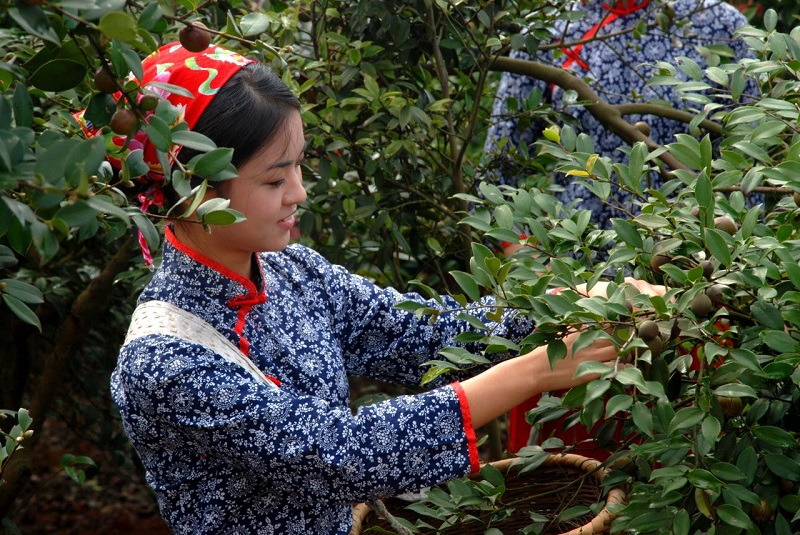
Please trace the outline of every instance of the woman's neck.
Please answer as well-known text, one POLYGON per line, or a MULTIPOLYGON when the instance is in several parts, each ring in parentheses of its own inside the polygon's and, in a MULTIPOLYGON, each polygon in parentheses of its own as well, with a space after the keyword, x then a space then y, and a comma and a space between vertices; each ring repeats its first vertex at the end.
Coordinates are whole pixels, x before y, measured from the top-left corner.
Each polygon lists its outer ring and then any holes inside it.
POLYGON ((209 238, 210 234, 200 225, 195 223, 175 222, 172 228, 175 237, 181 242, 198 253, 236 273, 250 280, 254 280, 255 276, 255 272, 252 254, 248 255, 237 255, 235 259, 232 255, 227 255, 220 251, 211 243, 209 238))

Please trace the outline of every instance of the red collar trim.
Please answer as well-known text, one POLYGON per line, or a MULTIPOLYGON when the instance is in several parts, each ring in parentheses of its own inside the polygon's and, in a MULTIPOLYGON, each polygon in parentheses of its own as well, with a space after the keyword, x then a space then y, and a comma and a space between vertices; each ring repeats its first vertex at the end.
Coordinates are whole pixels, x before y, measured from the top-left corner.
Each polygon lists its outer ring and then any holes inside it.
MULTIPOLYGON (((168 224, 165 231, 166 240, 175 248, 196 261, 218 272, 224 276, 244 286, 247 290, 247 296, 236 297, 234 300, 245 298, 248 296, 255 296, 256 302, 266 302, 266 296, 265 290, 259 292, 255 285, 251 280, 232 270, 222 264, 207 257, 179 240, 175 235, 168 224)), ((261 276, 262 281, 265 281, 262 265, 259 257, 256 254, 256 260, 261 276)))

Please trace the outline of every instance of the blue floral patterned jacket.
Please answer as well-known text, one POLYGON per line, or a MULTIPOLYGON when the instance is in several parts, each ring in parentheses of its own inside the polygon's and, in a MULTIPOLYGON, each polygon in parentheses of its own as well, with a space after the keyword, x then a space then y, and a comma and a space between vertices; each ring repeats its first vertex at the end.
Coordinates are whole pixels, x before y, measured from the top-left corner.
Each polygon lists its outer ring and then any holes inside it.
MULTIPOLYGON (((648 86, 656 62, 663 61, 673 64, 682 56, 703 67, 708 66, 704 47, 726 45, 731 48, 735 59, 752 56, 742 40, 734 38, 735 30, 747 23, 746 19, 738 10, 722 0, 678 0, 669 3, 674 7, 674 24, 667 34, 657 27, 638 38, 629 32, 642 18, 652 25, 658 11, 658 2, 641 2, 642 8, 629 13, 613 14, 608 3, 598 0, 572 3, 573 10, 586 13, 581 19, 574 21, 557 20, 551 34, 564 43, 578 43, 597 25, 596 36, 603 39, 572 48, 557 60, 551 52, 544 53, 535 59, 550 65, 568 68, 573 74, 586 80, 597 93, 611 104, 654 101, 663 101, 677 109, 687 107, 673 86, 648 86)), ((487 157, 496 159, 492 170, 498 183, 516 186, 521 177, 511 175, 502 168, 502 154, 497 154, 498 142, 504 137, 515 146, 532 143, 540 138, 543 125, 539 122, 520 132, 517 112, 507 110, 509 98, 522 103, 538 87, 557 110, 565 111, 577 119, 580 131, 585 133, 593 140, 596 152, 615 161, 627 161, 626 156, 617 149, 627 144, 616 135, 610 132, 583 106, 570 105, 564 100, 565 92, 557 86, 551 88, 542 82, 527 76, 503 73, 497 93, 485 147, 487 157)), ((565 176, 554 176, 555 183, 564 189, 555 195, 565 204, 580 200, 579 208, 593 211, 593 220, 599 228, 610 228, 610 217, 626 217, 624 212, 616 210, 565 176)), ((689 132, 687 123, 661 117, 627 115, 628 122, 645 121, 650 127, 650 136, 655 142, 664 145, 675 141, 675 134, 689 132)), ((630 193, 615 187, 612 201, 635 213, 630 193)), ((531 56, 524 51, 514 51, 509 57, 530 61, 531 56)), ((653 188, 662 185, 661 177, 654 173, 649 175, 653 188)), ((750 83, 744 93, 755 94, 756 88, 750 83)), ((677 77, 685 82, 689 76, 678 70, 677 77)), ((750 202, 760 202, 764 195, 754 195, 750 202)))
MULTIPOLYGON (((392 306, 406 299, 422 301, 421 296, 383 289, 332 264, 305 246, 291 245, 283 252, 262 254, 258 259, 263 284, 257 285, 181 244, 168 229, 162 264, 140 298, 140 302, 159 299, 180 307, 210 322, 280 386, 274 390, 252 378, 247 372, 200 345, 162 334, 152 334, 129 341, 122 349, 112 379, 112 392, 129 436, 146 469, 148 482, 156 492, 162 514, 175 534, 348 534, 352 523, 352 503, 417 489, 466 474, 478 468, 476 443, 465 396, 457 381, 420 394, 402 396, 351 412, 347 375, 360 375, 417 386, 425 369, 419 366, 470 326, 448 311, 434 324, 392 306)), ((500 326, 486 319, 481 307, 474 312, 501 334, 517 341, 532 331, 529 319, 509 315, 500 326)), ((445 307, 461 308, 445 297, 445 307)))

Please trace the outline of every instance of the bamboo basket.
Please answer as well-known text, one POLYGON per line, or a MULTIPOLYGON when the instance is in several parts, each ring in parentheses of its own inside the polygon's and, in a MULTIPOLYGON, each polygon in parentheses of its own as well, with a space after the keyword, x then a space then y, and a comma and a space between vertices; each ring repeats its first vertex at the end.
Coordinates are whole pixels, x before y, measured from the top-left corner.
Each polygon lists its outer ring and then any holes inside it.
MULTIPOLYGON (((572 454, 561 454, 550 456, 540 467, 522 474, 518 474, 518 467, 511 467, 514 459, 506 459, 490 463, 504 474, 506 489, 502 498, 502 503, 512 503, 520 501, 514 508, 514 513, 501 522, 494 522, 490 525, 506 534, 515 534, 522 528, 531 524, 530 512, 535 512, 551 520, 543 531, 544 535, 597 535, 607 533, 614 516, 608 509, 610 504, 624 503, 627 494, 620 488, 611 489, 606 497, 604 508, 595 516, 589 515, 564 521, 557 521, 558 514, 567 508, 579 505, 589 506, 601 501, 602 495, 601 483, 606 472, 598 460, 572 454)), ((379 517, 369 505, 362 503, 354 507, 354 521, 350 535, 368 535, 371 527, 379 527, 386 531, 372 530, 376 533, 396 533, 387 521, 379 517)), ((394 498, 385 500, 384 504, 391 515, 404 518, 413 523, 421 516, 405 508, 409 502, 394 498)), ((482 535, 487 527, 481 522, 458 523, 438 533, 452 535, 482 535)), ((420 529, 421 534, 432 534, 438 532, 428 529, 420 529)))

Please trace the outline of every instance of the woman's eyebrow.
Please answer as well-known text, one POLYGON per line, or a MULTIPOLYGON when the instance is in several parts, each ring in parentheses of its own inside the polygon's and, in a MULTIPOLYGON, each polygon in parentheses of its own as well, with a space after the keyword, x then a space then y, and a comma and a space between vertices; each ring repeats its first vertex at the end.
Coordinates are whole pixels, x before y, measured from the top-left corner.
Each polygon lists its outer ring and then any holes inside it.
MULTIPOLYGON (((267 170, 287 167, 296 164, 298 160, 285 160, 281 161, 268 165, 267 170)), ((308 145, 308 142, 305 142, 303 148, 304 149, 300 152, 299 161, 304 159, 306 149, 308 145)))

